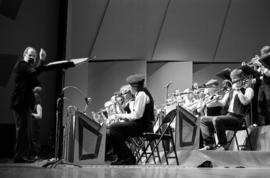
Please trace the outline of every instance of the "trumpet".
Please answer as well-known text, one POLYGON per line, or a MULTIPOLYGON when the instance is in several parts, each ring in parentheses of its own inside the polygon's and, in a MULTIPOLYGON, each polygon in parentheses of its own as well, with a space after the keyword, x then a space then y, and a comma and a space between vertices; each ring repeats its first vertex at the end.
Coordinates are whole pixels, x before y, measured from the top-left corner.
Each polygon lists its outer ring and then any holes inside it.
POLYGON ((254 70, 262 74, 264 67, 260 61, 258 61, 262 58, 257 55, 255 57, 250 60, 250 61, 246 63, 247 62, 242 62, 241 66, 242 64, 242 66, 246 65, 250 67, 254 70))
POLYGON ((251 76, 253 75, 251 75, 247 77, 242 79, 237 80, 232 82, 232 84, 234 84, 238 82, 241 84, 239 85, 235 88, 234 87, 234 91, 235 89, 237 90, 245 88, 251 87, 256 83, 256 79, 251 76))

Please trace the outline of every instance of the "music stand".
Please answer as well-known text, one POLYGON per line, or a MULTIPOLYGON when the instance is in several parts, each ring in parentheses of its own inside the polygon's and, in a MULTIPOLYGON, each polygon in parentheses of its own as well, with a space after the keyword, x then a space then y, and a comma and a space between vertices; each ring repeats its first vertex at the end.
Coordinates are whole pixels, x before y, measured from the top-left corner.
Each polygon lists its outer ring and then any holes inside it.
POLYGON ((215 75, 219 77, 223 80, 228 79, 228 80, 232 80, 230 78, 231 69, 230 68, 226 68, 224 69, 220 72, 219 72, 215 75))
POLYGON ((265 67, 270 70, 270 55, 266 55, 268 56, 265 56, 260 59, 259 60, 260 63, 265 67))
MULTIPOLYGON (((64 129, 62 124, 63 122, 63 106, 64 92, 62 88, 62 92, 60 96, 57 100, 56 117, 56 127, 55 154, 55 159, 44 164, 42 167, 46 167, 55 168, 57 165, 62 164, 72 165, 80 167, 82 166, 72 163, 71 163, 63 159, 63 152, 62 154, 63 146, 63 139, 62 141, 63 135, 63 129, 64 129)), ((62 87, 64 86, 65 78, 65 72, 68 68, 77 66, 90 60, 94 59, 95 57, 91 58, 82 58, 67 60, 65 60, 53 62, 41 67, 40 71, 42 72, 46 71, 57 70, 61 70, 61 73, 62 87)))
POLYGON ((247 75, 252 75, 253 77, 254 78, 259 79, 261 75, 260 73, 249 66, 245 65, 242 66, 238 68, 241 69, 242 69, 243 72, 247 75))

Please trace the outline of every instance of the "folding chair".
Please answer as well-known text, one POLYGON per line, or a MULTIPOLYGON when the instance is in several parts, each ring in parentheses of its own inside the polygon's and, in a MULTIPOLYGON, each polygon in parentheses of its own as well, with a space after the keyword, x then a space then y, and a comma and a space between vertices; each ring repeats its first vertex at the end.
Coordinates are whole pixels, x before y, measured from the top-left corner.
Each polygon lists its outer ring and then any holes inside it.
POLYGON ((148 133, 143 133, 142 138, 144 138, 148 143, 146 147, 144 148, 142 153, 137 161, 137 163, 140 162, 142 157, 144 156, 146 157, 146 161, 144 162, 148 163, 148 162, 152 155, 153 159, 155 159, 154 153, 157 152, 158 155, 159 153, 159 152, 158 148, 161 141, 163 149, 164 150, 164 154, 166 161, 167 165, 169 164, 168 159, 172 158, 176 159, 176 162, 178 166, 179 164, 178 158, 177 156, 175 144, 173 134, 173 132, 170 126, 173 121, 176 118, 177 112, 175 108, 174 110, 170 111, 162 120, 161 124, 155 133, 151 133, 147 132, 148 133), (174 155, 175 156, 168 156, 170 150, 165 149, 165 146, 164 141, 165 141, 168 140, 172 143, 172 147, 174 155), (151 153, 147 155, 147 151, 149 147, 153 147, 151 149, 151 153))
MULTIPOLYGON (((146 150, 144 153, 142 156, 143 157, 147 158, 147 155, 150 155, 152 153, 152 149, 155 143, 154 143, 155 141, 152 142, 150 146, 150 151, 147 150, 146 149, 146 144, 147 140, 145 138, 141 137, 133 137, 135 138, 130 138, 129 141, 128 145, 136 159, 137 160, 141 159, 140 157, 143 150, 146 150)), ((165 116, 164 112, 161 111, 157 116, 154 123, 154 127, 160 127, 159 126, 159 121, 165 116)), ((158 148, 157 149, 157 150, 153 156, 154 165, 155 163, 156 165, 156 159, 154 158, 158 158, 159 163, 161 164, 161 160, 158 148)), ((155 128, 154 129, 155 132, 155 128)))
POLYGON ((242 122, 236 130, 232 130, 234 131, 232 138, 228 141, 228 147, 230 146, 234 138, 236 143, 238 152, 240 149, 240 147, 246 147, 246 146, 245 142, 243 145, 239 145, 238 140, 236 135, 238 131, 245 130, 247 134, 247 139, 249 143, 250 149, 251 150, 252 150, 252 146, 250 136, 248 129, 247 122, 246 123, 246 118, 250 113, 249 114, 250 108, 251 107, 249 107, 246 112, 244 116, 243 117, 242 122))

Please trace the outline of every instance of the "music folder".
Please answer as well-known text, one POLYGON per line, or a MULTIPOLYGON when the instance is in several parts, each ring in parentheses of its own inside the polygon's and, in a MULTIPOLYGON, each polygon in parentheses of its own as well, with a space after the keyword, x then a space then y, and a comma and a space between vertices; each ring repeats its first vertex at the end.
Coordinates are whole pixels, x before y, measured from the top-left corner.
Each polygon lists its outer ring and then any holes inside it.
POLYGON ((260 60, 259 58, 259 62, 261 62, 263 66, 270 70, 270 54, 266 56, 261 58, 260 60))
POLYGON ((66 69, 72 67, 74 67, 89 61, 90 60, 96 58, 94 57, 92 58, 80 58, 68 60, 64 60, 52 62, 47 64, 48 65, 41 66, 40 71, 46 71, 55 70, 66 69))

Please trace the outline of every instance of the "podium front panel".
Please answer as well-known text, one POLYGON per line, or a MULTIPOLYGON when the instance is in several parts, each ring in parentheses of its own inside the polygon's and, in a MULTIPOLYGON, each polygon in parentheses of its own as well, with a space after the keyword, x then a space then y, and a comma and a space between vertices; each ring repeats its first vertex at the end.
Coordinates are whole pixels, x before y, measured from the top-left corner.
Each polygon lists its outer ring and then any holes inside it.
POLYGON ((199 133, 200 129, 199 124, 200 124, 199 119, 189 112, 180 106, 177 106, 176 131, 176 149, 179 150, 189 150, 198 149, 199 147, 199 133))
POLYGON ((92 164, 104 164, 105 156, 105 148, 106 130, 106 126, 104 125, 100 125, 92 119, 80 112, 76 112, 75 115, 75 124, 74 147, 73 158, 72 162, 76 163, 77 164, 87 165, 92 164))

